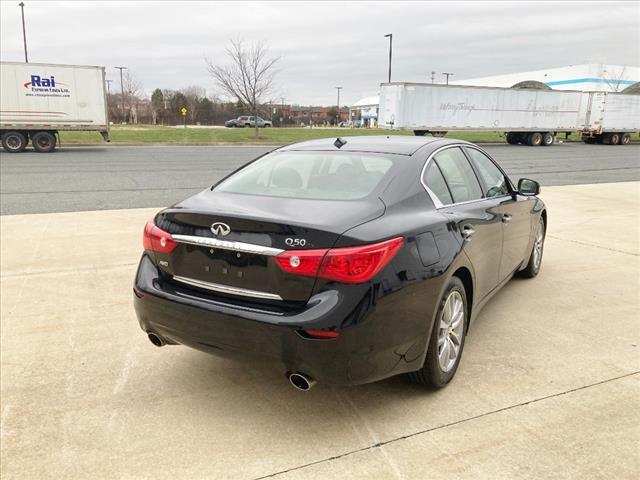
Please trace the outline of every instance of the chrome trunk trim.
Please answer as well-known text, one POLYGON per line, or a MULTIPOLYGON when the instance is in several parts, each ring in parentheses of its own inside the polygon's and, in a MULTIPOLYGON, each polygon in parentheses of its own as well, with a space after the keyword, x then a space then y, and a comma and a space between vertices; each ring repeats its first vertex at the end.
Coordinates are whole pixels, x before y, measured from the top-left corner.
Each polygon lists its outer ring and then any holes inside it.
POLYGON ((214 283, 177 276, 173 276, 173 280, 193 286, 221 293, 264 299, 277 300, 282 301, 283 299, 279 295, 270 293, 240 288, 214 283))
POLYGON ((270 256, 277 256, 285 250, 276 248, 246 243, 242 242, 222 240, 214 238, 176 234, 172 236, 173 240, 179 243, 182 243, 234 251, 270 256))

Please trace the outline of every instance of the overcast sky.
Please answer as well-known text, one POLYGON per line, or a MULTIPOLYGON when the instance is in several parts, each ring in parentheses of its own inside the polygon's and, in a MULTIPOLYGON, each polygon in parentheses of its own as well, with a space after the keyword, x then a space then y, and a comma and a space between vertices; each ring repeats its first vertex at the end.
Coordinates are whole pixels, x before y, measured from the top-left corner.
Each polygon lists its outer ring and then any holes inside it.
MULTIPOLYGON (((273 55, 280 56, 276 98, 285 97, 287 103, 335 105, 336 86, 343 86, 341 104, 350 104, 363 97, 377 94, 379 83, 387 77, 388 41, 384 34, 393 33, 393 80, 428 81, 431 71, 455 73, 454 80, 590 62, 629 65, 639 65, 640 3, 636 2, 430 2, 261 2, 257 3, 173 2, 42 2, 25 0, 29 60, 35 62, 102 65, 107 67, 107 78, 118 79, 114 66, 128 66, 148 93, 157 87, 175 89, 196 85, 205 87, 209 96, 219 93, 206 71, 205 57, 224 64, 224 46, 233 38, 267 42, 273 55)), ((19 1, 0 2, 2 60, 23 61, 23 53, 19 1)))

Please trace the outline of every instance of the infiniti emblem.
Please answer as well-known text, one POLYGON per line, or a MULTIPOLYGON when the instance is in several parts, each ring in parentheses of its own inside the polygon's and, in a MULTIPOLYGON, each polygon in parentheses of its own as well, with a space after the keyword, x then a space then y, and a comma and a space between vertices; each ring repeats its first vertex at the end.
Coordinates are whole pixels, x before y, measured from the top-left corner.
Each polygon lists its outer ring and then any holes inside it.
POLYGON ((227 224, 220 222, 216 222, 211 225, 210 229, 213 234, 217 236, 226 236, 230 233, 231 229, 230 228, 227 224))

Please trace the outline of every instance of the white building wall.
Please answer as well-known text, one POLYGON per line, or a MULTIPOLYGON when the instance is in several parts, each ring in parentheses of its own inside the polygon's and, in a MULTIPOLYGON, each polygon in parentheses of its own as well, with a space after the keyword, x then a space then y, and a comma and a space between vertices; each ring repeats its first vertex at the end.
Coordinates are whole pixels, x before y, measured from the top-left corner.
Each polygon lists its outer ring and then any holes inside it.
POLYGON ((510 87, 522 81, 533 80, 542 82, 554 89, 567 90, 596 91, 620 91, 632 84, 640 81, 640 67, 634 66, 609 65, 601 64, 584 64, 579 65, 494 76, 451 81, 449 84, 504 87, 510 87))

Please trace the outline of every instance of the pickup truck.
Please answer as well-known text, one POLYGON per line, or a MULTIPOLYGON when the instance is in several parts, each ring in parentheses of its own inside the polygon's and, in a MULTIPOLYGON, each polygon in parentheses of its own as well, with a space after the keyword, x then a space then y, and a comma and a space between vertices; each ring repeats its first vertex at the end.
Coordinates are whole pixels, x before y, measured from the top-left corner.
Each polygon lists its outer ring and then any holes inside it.
MULTIPOLYGON (((251 127, 255 127, 255 116, 240 116, 237 120, 236 127, 243 127, 247 128, 251 127)), ((268 128, 272 127, 272 122, 265 120, 260 117, 257 117, 258 128, 268 128)))

